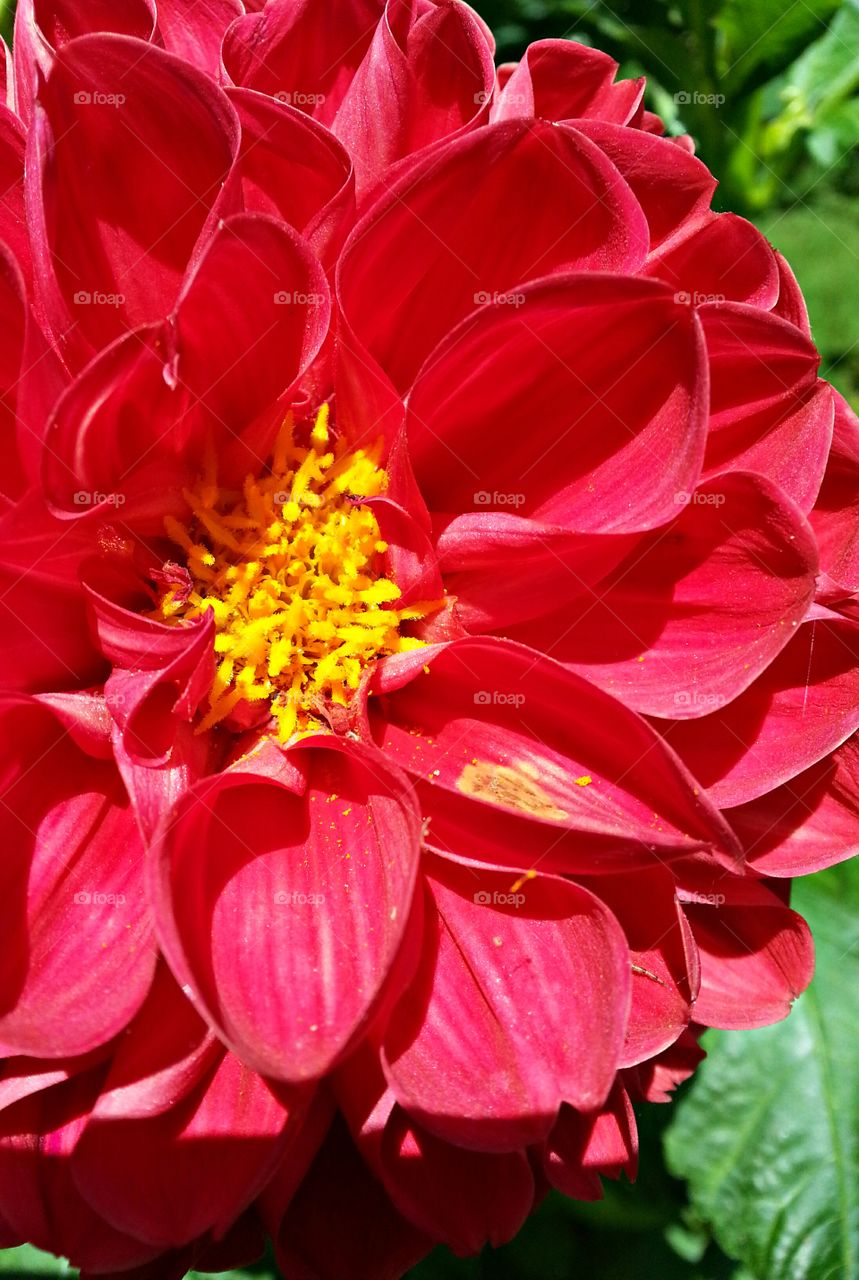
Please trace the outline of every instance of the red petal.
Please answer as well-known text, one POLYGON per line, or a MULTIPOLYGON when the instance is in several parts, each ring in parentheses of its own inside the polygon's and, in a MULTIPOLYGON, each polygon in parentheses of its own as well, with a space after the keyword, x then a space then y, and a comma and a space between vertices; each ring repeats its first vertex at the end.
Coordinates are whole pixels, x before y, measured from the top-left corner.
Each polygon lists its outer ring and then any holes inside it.
POLYGON ((678 293, 678 299, 690 305, 731 302, 746 303, 766 309, 775 305, 779 291, 779 274, 773 250, 764 237, 751 223, 731 213, 714 214, 680 240, 674 240, 648 261, 647 274, 663 280, 678 293))
POLYGON ((238 114, 243 132, 238 166, 246 210, 274 214, 305 235, 319 257, 327 263, 339 246, 354 209, 354 184, 350 156, 327 130, 296 109, 282 102, 245 89, 230 89, 227 93, 238 114))
POLYGON ((261 12, 249 14, 235 23, 227 34, 222 52, 226 69, 233 83, 276 96, 280 95, 306 113, 330 123, 370 43, 384 7, 383 0, 348 0, 338 6, 336 23, 326 0, 269 0, 261 12))
POLYGON ((670 239, 686 230, 707 214, 717 183, 701 160, 675 146, 676 139, 664 138, 597 120, 576 122, 576 128, 599 145, 617 167, 641 205, 650 227, 650 249, 652 253, 670 239))
POLYGON ((158 1250, 118 1232, 102 1219, 79 1193, 72 1176, 70 1157, 85 1125, 103 1075, 103 1069, 98 1069, 36 1094, 2 1113, 0 1120, 0 1199, 3 1205, 3 1216, 23 1239, 42 1249, 69 1258, 73 1265, 105 1272, 128 1269, 152 1259, 158 1250))
POLYGON ((227 28, 245 12, 241 0, 206 0, 201 5, 200 0, 155 0, 158 24, 158 34, 167 50, 204 71, 217 80, 221 69, 221 47, 227 28))
POLYGON ((534 1179, 524 1151, 487 1154, 453 1146, 438 1139, 410 1119, 388 1090, 373 1049, 355 1054, 339 1075, 338 1097, 349 1120, 357 1146, 385 1188, 397 1209, 427 1235, 465 1256, 476 1254, 487 1242, 496 1247, 510 1240, 517 1233, 534 1205, 534 1179))
POLYGON ((212 1025, 249 1066, 276 1078, 297 1081, 320 1076, 348 1049, 369 1018, 401 941, 413 894, 419 847, 419 819, 406 786, 373 752, 327 736, 306 741, 288 753, 285 764, 307 776, 302 795, 255 772, 252 755, 221 775, 199 782, 180 802, 157 842, 155 873, 161 940, 173 969, 212 1025))
POLYGON ((701 719, 665 728, 666 737, 705 786, 716 803, 723 807, 743 804, 790 780, 843 743, 859 726, 859 628, 851 621, 835 619, 806 621, 779 656, 739 699, 701 719))
POLYGON ((359 190, 368 191, 396 161, 440 139, 454 137, 485 119, 494 81, 493 51, 483 23, 464 5, 441 4, 421 9, 391 3, 386 10, 386 20, 378 24, 371 44, 337 112, 332 128, 354 159, 359 190))
POLYGON ((0 1041, 4 1053, 62 1058, 87 1052, 120 1032, 142 1003, 152 978, 155 959, 142 876, 142 846, 116 769, 81 752, 46 708, 31 700, 7 697, 3 705, 5 759, 3 766, 7 837, 2 900, 5 913, 0 1041))
POLYGON ((776 877, 789 877, 808 874, 845 860, 859 853, 859 740, 855 735, 834 752, 781 786, 727 813, 729 820, 743 842, 749 864, 759 874, 776 877))
POLYGON ((707 405, 706 356, 694 311, 677 305, 667 289, 648 281, 601 276, 558 276, 524 288, 466 320, 433 352, 417 380, 408 401, 407 432, 416 476, 432 511, 461 512, 493 508, 573 531, 616 533, 650 528, 676 515, 678 491, 688 491, 698 483, 705 442, 707 405))
POLYGON ((809 985, 814 968, 812 936, 804 920, 784 905, 761 881, 742 881, 725 873, 688 882, 691 887, 681 894, 684 912, 690 923, 701 959, 701 986, 694 1009, 695 1021, 708 1026, 739 1029, 768 1025, 787 1016, 796 997, 809 985))
POLYGON ((0 519, 0 613, 4 650, 3 685, 30 690, 72 688, 97 683, 104 674, 104 663, 88 634, 84 599, 79 580, 81 562, 92 550, 89 538, 54 519, 45 509, 41 496, 33 492, 0 519))
POLYGON ((45 120, 33 136, 33 232, 36 244, 53 265, 63 302, 52 291, 48 270, 42 273, 41 301, 57 338, 72 325, 71 346, 80 353, 100 348, 126 329, 162 319, 173 308, 184 273, 207 221, 214 218, 222 188, 238 148, 239 125, 227 98, 204 73, 151 45, 123 36, 85 36, 63 48, 40 95, 45 120))
POLYGON ((619 67, 616 61, 600 51, 568 40, 546 39, 531 43, 508 79, 494 106, 493 120, 535 116, 554 121, 587 118, 612 121, 625 126, 641 101, 644 88, 643 80, 613 83, 619 67))
POLYGON ((510 1151, 547 1135, 562 1101, 593 1109, 605 1100, 618 1065, 628 1010, 630 978, 627 947, 615 918, 592 894, 568 881, 550 876, 534 876, 518 891, 510 873, 433 858, 426 865, 429 900, 423 954, 416 979, 393 1013, 384 1040, 384 1066, 393 1094, 411 1116, 440 1138, 483 1151, 510 1151))
POLYGON ((605 1106, 601 1111, 584 1115, 567 1106, 562 1107, 558 1120, 547 1140, 543 1157, 543 1168, 550 1183, 565 1195, 580 1200, 602 1199, 603 1193, 599 1175, 618 1178, 623 1171, 631 1181, 635 1178, 637 1169, 638 1143, 635 1118, 629 1097, 621 1084, 617 1081, 605 1106))
POLYGON ((382 750, 413 778, 423 812, 430 816, 429 842, 467 857, 524 869, 540 865, 555 872, 574 873, 650 865, 654 857, 669 860, 701 847, 715 849, 733 865, 734 835, 670 752, 665 752, 653 730, 625 706, 541 654, 501 640, 470 638, 382 663, 375 688, 386 697, 369 703, 371 728, 382 750))
POLYGON ((835 417, 833 441, 822 485, 814 509, 809 517, 820 548, 821 568, 836 582, 851 591, 859 590, 859 420, 841 395, 834 393, 835 417))
POLYGON ((700 717, 740 695, 781 652, 813 600, 818 559, 811 530, 794 504, 773 484, 760 475, 729 472, 709 480, 693 492, 677 494, 679 515, 673 524, 644 536, 631 554, 597 590, 555 613, 515 628, 514 637, 551 654, 642 713, 678 719, 700 717))
POLYGON ((823 475, 832 434, 832 393, 827 384, 817 382, 819 356, 810 339, 793 326, 766 313, 737 305, 702 308, 700 312, 707 344, 711 376, 711 414, 705 473, 710 477, 728 469, 759 472, 771 478, 806 514, 813 507, 823 475))
POLYGON ((679 1037, 689 1024, 692 1004, 697 994, 700 978, 696 948, 685 918, 676 901, 676 888, 673 874, 664 867, 654 867, 628 875, 592 878, 584 882, 611 910, 623 928, 629 946, 632 969, 632 1001, 624 1048, 623 1065, 628 1066, 647 1060, 665 1049, 679 1037))
POLYGON ((293 1113, 257 1075, 228 1053, 183 1100, 162 1114, 146 1118, 102 1117, 97 1106, 74 1152, 72 1166, 74 1181, 88 1202, 116 1228, 163 1248, 182 1246, 209 1229, 218 1238, 260 1190, 278 1158, 293 1113))
POLYGON ((279 1267, 292 1280, 388 1280, 400 1280, 431 1248, 433 1244, 397 1212, 380 1183, 373 1177, 357 1153, 344 1124, 338 1122, 330 1134, 285 1215, 275 1242, 279 1267))
POLYGON ((353 232, 344 251, 339 280, 341 304, 354 338, 384 370, 398 389, 405 390, 437 342, 487 294, 508 293, 528 280, 564 270, 635 271, 646 253, 647 231, 641 209, 614 167, 595 145, 571 129, 537 121, 510 121, 471 132, 410 165, 390 191, 378 199, 353 232), (551 188, 554 199, 534 202, 533 192, 551 188), (474 172, 484 175, 475 189, 474 172))

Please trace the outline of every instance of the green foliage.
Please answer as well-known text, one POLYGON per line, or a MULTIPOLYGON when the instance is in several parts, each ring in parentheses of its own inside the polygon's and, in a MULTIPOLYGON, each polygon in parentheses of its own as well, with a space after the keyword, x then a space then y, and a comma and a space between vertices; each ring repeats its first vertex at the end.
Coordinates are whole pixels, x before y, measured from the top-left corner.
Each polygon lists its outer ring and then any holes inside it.
POLYGON ((666 1140, 669 1165, 677 1175, 688 1179, 693 1205, 728 1252, 743 1261, 757 1280, 852 1280, 859 1275, 859 1057, 855 1032, 859 1021, 859 865, 855 861, 797 884, 794 903, 812 924, 817 946, 817 973, 811 989, 801 997, 787 1022, 755 1032, 711 1034, 708 1038, 709 1057, 679 1110, 666 1140))

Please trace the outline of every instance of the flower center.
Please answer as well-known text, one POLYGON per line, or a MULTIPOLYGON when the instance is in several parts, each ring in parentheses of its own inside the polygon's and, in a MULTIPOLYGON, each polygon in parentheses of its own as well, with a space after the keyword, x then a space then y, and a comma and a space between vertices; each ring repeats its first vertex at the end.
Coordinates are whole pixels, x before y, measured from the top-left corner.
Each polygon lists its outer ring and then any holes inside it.
POLYGON ((424 642, 399 632, 402 623, 424 617, 441 603, 419 603, 407 608, 391 607, 401 594, 394 581, 380 575, 381 557, 387 549, 373 509, 360 501, 385 493, 388 477, 378 464, 380 448, 349 450, 341 440, 330 441, 327 404, 320 408, 306 448, 295 442, 291 414, 281 428, 267 475, 246 478, 241 493, 219 489, 213 453, 194 489, 184 492, 192 514, 186 526, 169 516, 164 523, 169 537, 185 551, 189 579, 177 586, 175 572, 153 615, 165 622, 189 621, 210 610, 214 617, 217 666, 207 711, 197 729, 201 733, 226 718, 239 703, 269 701, 281 743, 305 729, 317 729, 319 712, 328 704, 346 706, 368 663, 378 658, 422 646, 424 642))

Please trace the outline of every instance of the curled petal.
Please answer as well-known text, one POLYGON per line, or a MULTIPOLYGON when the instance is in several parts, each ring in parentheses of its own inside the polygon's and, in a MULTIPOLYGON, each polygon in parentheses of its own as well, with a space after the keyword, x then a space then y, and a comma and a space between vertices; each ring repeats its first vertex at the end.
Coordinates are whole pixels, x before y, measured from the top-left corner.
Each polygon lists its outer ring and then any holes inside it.
POLYGON ((152 879, 161 941, 173 969, 209 1022, 250 1067, 275 1078, 296 1082, 320 1076, 346 1052, 371 1015, 399 947, 413 896, 419 848, 419 821, 413 801, 401 778, 371 751, 327 736, 306 741, 283 757, 286 783, 255 772, 253 755, 190 789, 167 819, 156 842, 152 879))

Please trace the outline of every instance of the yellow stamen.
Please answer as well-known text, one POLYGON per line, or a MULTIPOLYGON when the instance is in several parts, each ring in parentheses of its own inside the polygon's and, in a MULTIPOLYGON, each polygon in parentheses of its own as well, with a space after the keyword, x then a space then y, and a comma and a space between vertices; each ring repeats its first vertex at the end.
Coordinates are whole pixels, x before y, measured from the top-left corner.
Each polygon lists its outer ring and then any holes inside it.
POLYGON ((378 558, 386 549, 374 511, 359 500, 384 494, 388 477, 378 464, 382 447, 349 450, 342 440, 331 438, 328 404, 320 407, 306 447, 296 443, 292 415, 287 417, 274 444, 270 472, 260 477, 247 476, 240 494, 218 488, 216 453, 209 449, 199 481, 185 494, 191 513, 187 526, 170 517, 165 523, 167 535, 184 551, 193 589, 182 604, 173 586, 163 594, 153 616, 176 625, 198 618, 208 609, 213 614, 218 664, 206 711, 197 729, 202 733, 226 718, 241 703, 270 702, 278 739, 284 743, 295 734, 319 729, 318 711, 325 704, 347 705, 370 661, 423 646, 422 640, 399 633, 403 623, 421 619, 439 607, 443 601, 421 602, 397 610, 400 589, 391 580, 378 576, 378 558))

